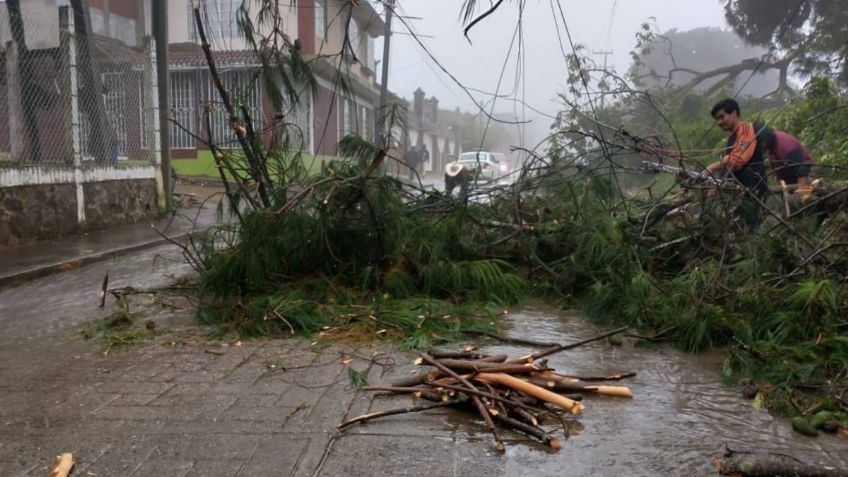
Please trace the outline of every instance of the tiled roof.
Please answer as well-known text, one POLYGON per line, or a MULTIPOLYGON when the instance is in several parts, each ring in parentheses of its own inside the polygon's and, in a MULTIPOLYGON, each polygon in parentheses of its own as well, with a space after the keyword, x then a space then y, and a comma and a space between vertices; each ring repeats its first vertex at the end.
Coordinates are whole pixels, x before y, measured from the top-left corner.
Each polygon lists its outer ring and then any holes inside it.
POLYGON ((114 64, 131 64, 136 67, 143 67, 149 64, 149 56, 144 47, 131 47, 119 40, 95 34, 91 38, 91 52, 98 62, 114 64))
MULTIPOLYGON (((194 43, 186 42, 184 43, 173 43, 169 45, 168 52, 168 60, 171 68, 201 68, 207 66, 206 57, 200 45, 194 43)), ((254 52, 249 50, 227 50, 225 51, 213 51, 213 57, 218 65, 225 66, 259 66, 261 62, 254 52)))

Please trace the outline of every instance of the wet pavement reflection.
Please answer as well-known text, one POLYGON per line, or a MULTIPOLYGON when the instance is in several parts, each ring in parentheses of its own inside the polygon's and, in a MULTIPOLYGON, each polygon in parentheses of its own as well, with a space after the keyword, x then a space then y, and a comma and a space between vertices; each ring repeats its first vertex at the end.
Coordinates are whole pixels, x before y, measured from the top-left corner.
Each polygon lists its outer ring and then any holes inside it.
MULTIPOLYGON (((602 375, 628 371, 635 371, 637 376, 620 382, 630 387, 635 397, 631 399, 587 396, 583 401, 587 408, 579 418, 583 430, 562 441, 562 449, 554 455, 539 445, 511 445, 503 459, 503 475, 526 475, 527 469, 533 469, 533 475, 716 475, 711 459, 720 454, 725 445, 733 449, 786 453, 811 463, 817 462, 848 469, 848 440, 828 435, 811 438, 796 434, 786 420, 754 408, 751 401, 742 398, 737 388, 723 384, 720 371, 723 356, 719 353, 687 354, 665 347, 633 347, 634 341, 626 341, 623 347, 612 347, 605 340, 550 356, 550 365, 559 372, 577 375, 602 375)), ((508 336, 563 343, 580 340, 597 334, 599 330, 576 316, 546 307, 533 307, 507 317, 510 327, 508 336)), ((482 346, 485 351, 516 356, 527 354, 529 348, 499 345, 482 346)))

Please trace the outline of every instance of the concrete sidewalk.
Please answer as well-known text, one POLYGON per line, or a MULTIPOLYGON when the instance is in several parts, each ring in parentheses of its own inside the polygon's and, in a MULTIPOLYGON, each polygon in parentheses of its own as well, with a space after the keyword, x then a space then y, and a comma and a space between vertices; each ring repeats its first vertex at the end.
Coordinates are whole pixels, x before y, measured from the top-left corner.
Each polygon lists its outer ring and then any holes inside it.
MULTIPOLYGON (((109 348, 103 343, 82 338, 88 321, 106 316, 114 304, 100 311, 88 289, 94 289, 103 264, 97 263, 0 292, 0 301, 10 299, 0 310, 0 431, 0 476, 45 476, 55 455, 72 451, 77 464, 72 476, 196 476, 200 477, 291 476, 457 475, 460 468, 464 477, 497 475, 498 460, 480 459, 492 445, 488 435, 474 436, 475 424, 444 425, 455 413, 446 410, 425 416, 404 416, 338 433, 335 426, 345 418, 367 412, 409 405, 407 397, 376 398, 370 393, 356 393, 349 382, 348 369, 355 369, 373 383, 409 375, 413 359, 386 348, 358 348, 337 344, 314 346, 304 339, 217 340, 208 338, 209 328, 196 325, 193 307, 177 298, 167 307, 137 302, 132 311, 142 312, 136 327, 143 329, 147 320, 165 333, 149 342, 126 348, 109 348), (69 288, 79 288, 84 292, 72 297, 69 288), (464 453, 477 456, 469 466, 464 453)), ((131 253, 113 264, 113 270, 139 254, 148 257, 156 250, 131 253)), ((150 278, 142 276, 133 281, 147 282, 150 278)))
MULTIPOLYGON (((340 435, 335 426, 347 416, 409 404, 407 397, 375 398, 371 393, 356 393, 351 387, 347 369, 355 369, 373 383, 409 375, 412 359, 387 348, 354 348, 344 345, 314 346, 304 339, 217 340, 207 337, 214 330, 196 324, 195 310, 185 299, 171 298, 167 306, 145 295, 133 297, 130 311, 141 313, 133 328, 143 332, 150 320, 162 334, 135 346, 111 349, 103 342, 84 339, 91 329, 116 310, 112 297, 101 310, 97 296, 102 278, 108 270, 111 287, 156 287, 191 272, 175 247, 166 244, 145 225, 138 225, 0 251, 0 264, 7 284, 26 281, 0 289, 0 476, 43 476, 58 453, 72 452, 77 463, 72 476, 216 476, 457 475, 460 468, 465 477, 494 475, 498 463, 475 460, 470 472, 462 454, 485 455, 491 443, 487 434, 479 437, 466 432, 467 427, 443 426, 452 414, 447 410, 419 419, 390 419, 370 427, 357 426, 340 435)), ((214 206, 201 212, 202 223, 213 223, 214 206)), ((184 228, 173 231, 172 237, 184 232, 184 228)))
MULTIPOLYGON (((0 288, 24 282, 138 250, 166 243, 167 239, 158 234, 147 222, 113 227, 80 235, 36 242, 18 246, 0 247, 0 288)), ((201 186, 188 184, 177 186, 177 192, 184 195, 192 194, 196 203, 178 210, 175 219, 165 218, 157 221, 153 224, 170 239, 181 240, 193 229, 205 229, 216 221, 216 208, 219 201, 219 197, 213 197, 201 207, 199 203, 203 203, 209 197, 220 193, 223 189, 213 186, 201 186)))

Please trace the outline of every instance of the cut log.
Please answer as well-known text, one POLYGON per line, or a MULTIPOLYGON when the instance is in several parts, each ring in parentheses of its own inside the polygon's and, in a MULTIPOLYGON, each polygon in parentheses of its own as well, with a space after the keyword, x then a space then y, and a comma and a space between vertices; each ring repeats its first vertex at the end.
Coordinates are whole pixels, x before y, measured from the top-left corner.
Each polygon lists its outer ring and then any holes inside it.
MULTIPOLYGON (((408 387, 420 385, 428 381, 436 380, 444 374, 438 371, 430 371, 432 372, 416 374, 390 383, 389 386, 402 387, 408 387)), ((471 362, 502 363, 508 359, 507 355, 492 355, 471 362)))
POLYGON ((600 395, 609 396, 629 398, 633 398, 633 395, 629 388, 625 386, 587 386, 586 390, 592 391, 600 395))
POLYGON ((597 376, 589 376, 573 375, 551 372, 551 373, 563 378, 574 379, 580 381, 618 381, 623 379, 630 378, 636 376, 635 372, 616 373, 616 374, 597 376))
POLYGON ((586 384, 575 381, 557 379, 549 377, 537 376, 532 376, 525 379, 530 383, 553 391, 572 393, 588 393, 608 396, 632 398, 633 396, 629 388, 622 386, 587 386, 586 384))
POLYGON ((451 359, 440 359, 439 362, 450 369, 469 372, 479 372, 483 371, 492 372, 514 374, 527 374, 533 372, 541 372, 545 370, 537 364, 528 363, 524 364, 507 364, 478 361, 474 361, 451 359))
POLYGON ((474 378, 482 382, 494 383, 505 386, 555 405, 574 414, 580 414, 585 407, 580 403, 537 386, 512 376, 500 373, 480 373, 474 378))
POLYGON ((57 456, 55 461, 48 474, 47 477, 67 477, 74 466, 74 461, 71 453, 64 453, 59 456, 57 456))

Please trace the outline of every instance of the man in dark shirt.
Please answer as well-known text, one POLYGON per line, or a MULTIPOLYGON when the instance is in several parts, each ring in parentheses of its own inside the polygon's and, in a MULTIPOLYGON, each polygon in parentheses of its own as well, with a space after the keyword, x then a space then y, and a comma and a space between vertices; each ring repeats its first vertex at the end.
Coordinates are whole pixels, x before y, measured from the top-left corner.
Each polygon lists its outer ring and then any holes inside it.
POLYGON ((404 161, 408 169, 408 177, 410 181, 414 179, 418 164, 420 161, 420 154, 415 147, 411 147, 407 152, 404 157, 404 161))

